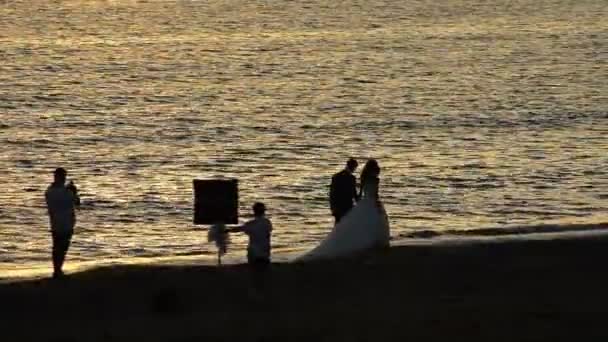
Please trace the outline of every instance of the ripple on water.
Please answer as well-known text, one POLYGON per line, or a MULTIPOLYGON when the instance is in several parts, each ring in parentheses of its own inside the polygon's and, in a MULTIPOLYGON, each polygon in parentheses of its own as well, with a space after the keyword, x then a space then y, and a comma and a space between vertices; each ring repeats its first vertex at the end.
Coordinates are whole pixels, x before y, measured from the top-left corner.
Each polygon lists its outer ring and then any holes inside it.
MULTIPOLYGON (((605 206, 607 174, 603 170, 606 147, 608 78, 603 74, 608 38, 602 25, 604 13, 601 0, 579 3, 563 0, 544 2, 525 0, 507 6, 481 1, 369 1, 365 0, 263 3, 242 1, 238 12, 225 9, 221 2, 107 2, 42 0, 15 4, 0 23, 6 60, 1 78, 10 91, 0 92, 0 141, 5 148, 0 156, 0 172, 6 185, 0 196, 0 234, 11 237, 10 248, 0 245, 5 262, 25 263, 48 259, 47 221, 42 192, 50 181, 50 170, 62 164, 80 187, 83 200, 73 258, 84 261, 118 257, 183 255, 213 252, 202 227, 192 226, 192 178, 239 177, 242 219, 247 218, 253 201, 265 201, 273 218, 278 246, 312 245, 326 234, 332 222, 327 203, 327 184, 348 157, 380 159, 382 167, 382 193, 395 237, 420 232, 423 236, 513 224, 527 226, 549 219, 595 220, 605 206), (180 20, 159 21, 170 9, 180 20), (96 237, 97 245, 83 244, 96 237)), ((246 239, 235 236, 233 251, 245 249, 246 239)))

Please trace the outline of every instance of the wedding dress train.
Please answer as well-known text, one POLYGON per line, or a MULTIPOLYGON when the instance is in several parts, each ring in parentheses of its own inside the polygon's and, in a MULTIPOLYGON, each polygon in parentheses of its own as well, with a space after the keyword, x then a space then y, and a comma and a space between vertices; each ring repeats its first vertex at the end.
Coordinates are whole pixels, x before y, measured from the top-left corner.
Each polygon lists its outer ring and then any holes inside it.
POLYGON ((362 198, 340 221, 319 245, 298 258, 297 261, 306 261, 318 259, 327 259, 347 256, 362 251, 377 247, 384 247, 389 245, 390 233, 390 229, 387 214, 382 204, 378 199, 378 178, 363 185, 362 198))

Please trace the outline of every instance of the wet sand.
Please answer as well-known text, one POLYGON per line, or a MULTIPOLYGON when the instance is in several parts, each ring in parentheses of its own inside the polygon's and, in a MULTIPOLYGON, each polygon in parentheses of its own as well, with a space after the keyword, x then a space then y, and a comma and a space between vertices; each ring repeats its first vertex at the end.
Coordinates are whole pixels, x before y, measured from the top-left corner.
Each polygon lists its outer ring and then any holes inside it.
POLYGON ((264 295, 258 296, 250 290, 247 268, 243 265, 221 267, 197 266, 124 266, 95 269, 75 274, 60 282, 48 279, 24 281, 0 285, 0 296, 4 341, 285 341, 404 341, 408 340, 517 341, 604 341, 608 336, 605 322, 608 312, 608 280, 604 264, 608 249, 608 237, 580 237, 559 240, 490 242, 462 245, 398 247, 345 260, 303 264, 274 264, 264 295))

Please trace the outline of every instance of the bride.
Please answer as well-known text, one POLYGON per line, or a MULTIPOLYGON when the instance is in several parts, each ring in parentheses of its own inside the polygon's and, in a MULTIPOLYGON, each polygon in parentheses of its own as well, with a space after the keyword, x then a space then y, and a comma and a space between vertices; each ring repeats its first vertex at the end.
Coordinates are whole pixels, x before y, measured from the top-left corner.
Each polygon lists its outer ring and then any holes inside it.
POLYGON ((376 160, 370 159, 364 167, 361 173, 360 199, 354 207, 335 225, 333 229, 319 245, 296 260, 305 261, 319 259, 326 259, 347 256, 362 251, 378 247, 385 247, 389 246, 390 235, 388 217, 379 197, 379 180, 380 168, 376 160))

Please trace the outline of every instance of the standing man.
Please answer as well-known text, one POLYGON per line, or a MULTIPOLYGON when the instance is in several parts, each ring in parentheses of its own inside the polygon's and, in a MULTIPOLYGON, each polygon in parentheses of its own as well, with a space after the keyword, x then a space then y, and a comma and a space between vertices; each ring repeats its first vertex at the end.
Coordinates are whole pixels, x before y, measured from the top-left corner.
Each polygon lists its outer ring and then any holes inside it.
POLYGON ((351 157, 347 162, 345 169, 333 175, 330 187, 330 205, 332 214, 335 218, 336 225, 341 219, 345 215, 351 210, 355 202, 359 200, 359 196, 356 187, 356 178, 353 174, 358 166, 358 162, 351 157))
POLYGON ((259 292, 263 289, 267 272, 270 266, 271 250, 271 234, 273 229, 271 221, 266 216, 266 208, 264 204, 260 202, 256 202, 253 206, 254 219, 247 222, 242 226, 233 228, 227 231, 234 232, 243 232, 249 237, 249 241, 247 249, 247 254, 248 264, 251 270, 253 286, 255 290, 259 292))
POLYGON ((76 187, 72 182, 66 185, 67 171, 63 168, 57 168, 54 172, 54 181, 46 190, 45 196, 50 222, 52 237, 52 242, 53 278, 59 278, 64 275, 62 268, 67 252, 69 248, 76 220, 75 209, 80 202, 76 187))

